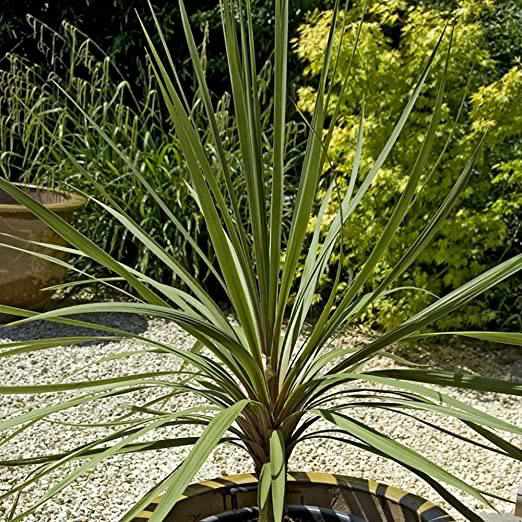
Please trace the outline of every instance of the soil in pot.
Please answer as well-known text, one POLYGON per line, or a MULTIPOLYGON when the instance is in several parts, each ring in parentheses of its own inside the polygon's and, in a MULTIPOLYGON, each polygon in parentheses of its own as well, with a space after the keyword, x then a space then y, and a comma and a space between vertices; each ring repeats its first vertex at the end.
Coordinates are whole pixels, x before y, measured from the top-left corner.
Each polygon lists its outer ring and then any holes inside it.
MULTIPOLYGON (((364 520, 354 515, 345 514, 329 509, 323 508, 315 506, 289 505, 283 522, 364 522, 364 520)), ((199 522, 258 522, 258 508, 245 508, 216 515, 204 518, 199 522)))

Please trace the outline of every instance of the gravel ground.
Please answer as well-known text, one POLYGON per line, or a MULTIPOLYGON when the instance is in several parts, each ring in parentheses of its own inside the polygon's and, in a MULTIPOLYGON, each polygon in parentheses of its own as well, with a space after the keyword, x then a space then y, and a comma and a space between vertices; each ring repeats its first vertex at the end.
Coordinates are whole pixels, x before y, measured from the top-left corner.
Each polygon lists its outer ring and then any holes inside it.
MULTIPOLYGON (((184 449, 171 449, 115 457, 82 476, 55 498, 41 506, 27 521, 115 522, 145 491, 175 468, 188 451, 184 449)), ((139 342, 106 342, 66 347, 10 359, 0 366, 0 382, 5 385, 46 383, 104 378, 138 372, 175 369, 178 364, 169 356, 137 353, 129 358, 111 358, 97 364, 98 359, 132 351, 140 352, 139 342)), ((396 418, 389 413, 362 409, 358 414, 360 418, 412 448, 422 449, 425 455, 478 487, 504 497, 513 498, 522 476, 520 466, 507 459, 485 450, 471 448, 458 440, 430 429, 417 421, 406 417, 396 418)), ((141 403, 153 397, 152 392, 141 391, 131 396, 115 397, 99 402, 95 408, 78 408, 52 417, 53 422, 39 423, 0 448, 0 460, 62 451, 93 439, 94 435, 104 434, 107 429, 92 426, 93 422, 107 421, 122 413, 130 403, 141 403), (80 429, 67 426, 66 422, 85 423, 86 427, 80 429)), ((301 445, 295 452, 290 463, 291 469, 326 471, 375 479, 399 486, 445 505, 432 489, 399 466, 368 454, 352 450, 333 441, 319 442, 315 440, 301 445)), ((520 352, 510 348, 464 344, 431 347, 429 352, 422 346, 400 348, 420 362, 434 362, 443 366, 458 366, 488 375, 509 379, 520 358, 520 352)), ((172 323, 111 315, 104 320, 110 324, 129 328, 129 322, 135 331, 181 348, 190 347, 193 340, 172 323)), ((505 396, 452 390, 452 396, 522 427, 522 400, 505 396)), ((197 478, 206 478, 252 470, 247 455, 239 453, 235 447, 225 446, 216 450, 197 478)), ((58 401, 57 395, 20 395, 0 397, 0 419, 58 401)), ((35 323, 30 326, 0 331, 0 342, 63 335, 79 334, 48 324, 35 323)), ((20 509, 36 503, 60 472, 30 487, 20 500, 20 509)), ((31 470, 27 468, 22 472, 0 467, 0 492, 7 489, 31 470)), ((423 418, 462 435, 472 436, 471 432, 457 422, 426 414, 423 418)), ((344 346, 357 341, 362 334, 356 333, 339 340, 344 346)), ((190 434, 179 429, 163 429, 162 435, 190 434)), ((0 504, 0 520, 6 520, 8 506, 0 504)), ((497 507, 507 512, 513 511, 509 504, 497 502, 497 507)), ((379 367, 392 365, 389 360, 378 360, 379 367)), ((472 508, 481 509, 472 499, 465 499, 472 508)), ((511 437, 512 442, 520 446, 521 441, 511 437)))

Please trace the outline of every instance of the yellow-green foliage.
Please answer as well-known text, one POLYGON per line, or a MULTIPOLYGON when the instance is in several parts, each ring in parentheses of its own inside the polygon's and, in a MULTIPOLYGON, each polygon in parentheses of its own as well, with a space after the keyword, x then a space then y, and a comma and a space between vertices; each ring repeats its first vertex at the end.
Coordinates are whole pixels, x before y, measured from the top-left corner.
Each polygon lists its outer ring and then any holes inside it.
MULTIPOLYGON (((388 256, 375 273, 373 283, 379 281, 413 239, 448 192, 484 131, 488 133, 478 164, 456 210, 413 268, 404 277, 400 284, 425 288, 437 294, 443 294, 496 263, 508 251, 520 250, 519 226, 522 208, 522 67, 514 58, 504 76, 490 49, 493 37, 486 29, 504 3, 491 0, 460 0, 451 13, 456 22, 447 74, 447 88, 430 169, 424 175, 424 183, 396 241, 392 244, 388 256), (441 162, 436 161, 447 142, 447 147, 441 162)), ((362 106, 366 117, 363 166, 368 169, 382 147, 426 58, 434 47, 448 19, 448 11, 423 3, 394 0, 370 5, 342 104, 342 120, 335 130, 331 148, 329 169, 324 174, 324 187, 336 175, 340 188, 347 185, 354 154, 356 133, 362 106)), ((407 128, 370 192, 347 226, 343 261, 347 276, 364 262, 407 181, 408 172, 414 160, 431 115, 438 78, 444 64, 449 38, 445 38, 438 64, 407 128)), ((298 90, 298 104, 306 112, 311 111, 315 94, 314 86, 322 66, 324 42, 331 22, 331 11, 315 12, 300 29, 294 48, 305 66, 305 84, 298 90)), ((513 308, 520 305, 520 282, 513 281, 485 299, 446 320, 445 326, 483 325, 489 322, 519 321, 513 308)), ((409 290, 397 293, 378 304, 369 318, 385 326, 396 323, 433 298, 427 293, 409 290)), ((359 14, 354 10, 346 13, 348 34, 340 50, 341 63, 337 70, 337 83, 346 76, 355 37, 359 14)), ((337 101, 333 95, 331 110, 337 101)))

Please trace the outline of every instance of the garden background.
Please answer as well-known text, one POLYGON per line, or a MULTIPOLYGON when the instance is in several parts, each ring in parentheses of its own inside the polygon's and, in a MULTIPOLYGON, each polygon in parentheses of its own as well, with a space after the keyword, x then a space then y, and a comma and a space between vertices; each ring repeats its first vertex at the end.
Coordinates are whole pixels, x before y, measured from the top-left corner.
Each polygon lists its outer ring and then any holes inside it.
MULTIPOLYGON (((489 129, 481 156, 459 206, 414 267, 401 277, 402 291, 383 299, 362 319, 370 327, 390 327, 433 300, 432 293, 443 295, 495 264, 522 251, 522 11, 519 0, 405 1, 370 2, 360 47, 355 58, 355 80, 343 102, 340 124, 336 128, 323 181, 324 189, 335 178, 341 187, 349 178, 362 99, 367 123, 363 165, 370 166, 390 131, 424 58, 428 55, 445 23, 456 21, 446 95, 433 158, 414 204, 416 208, 373 277, 373 284, 381 281, 449 190, 483 131, 489 129)), ((126 209, 166 250, 184 254, 185 260, 218 293, 218 286, 198 263, 189 246, 171 225, 165 225, 157 208, 138 184, 134 183, 126 165, 100 137, 99 132, 73 109, 78 101, 102 129, 135 160, 148 180, 172 206, 178 218, 185 224, 203 250, 210 250, 204 227, 187 184, 183 160, 160 101, 143 50, 145 44, 135 9, 150 23, 146 1, 36 1, 4 0, 0 17, 0 57, 7 53, 0 66, 0 167, 11 178, 75 188, 126 209), (93 175, 88 179, 79 176, 76 161, 80 161, 93 175), (56 154, 58 139, 66 146, 71 155, 56 154), (65 99, 53 80, 70 94, 65 99)), ((339 252, 345 281, 367 257, 402 190, 417 149, 427 127, 436 87, 434 79, 427 87, 403 136, 347 229, 343 252, 339 252)), ((292 37, 289 147, 295 160, 286 165, 288 181, 297 177, 293 169, 304 151, 304 137, 320 69, 322 50, 331 18, 329 0, 295 0, 292 5, 291 33, 292 37)), ((231 119, 223 41, 220 30, 218 1, 204 0, 188 5, 203 57, 210 46, 212 58, 205 60, 209 84, 218 101, 220 130, 226 135, 231 164, 240 169, 240 148, 231 119)), ((442 328, 493 328, 520 331, 522 324, 522 278, 516 276, 443 322, 442 328)), ((89 205, 77 216, 79 228, 120 260, 167 282, 172 275, 97 205, 89 205)), ((199 95, 190 72, 178 11, 169 0, 152 1, 181 69, 180 80, 197 103, 199 95)), ((265 63, 272 47, 272 1, 258 0, 254 2, 259 67, 265 63)), ((346 38, 340 53, 346 62, 351 58, 350 38, 346 38)), ((269 66, 262 70, 267 93, 272 78, 269 66)), ((323 280, 325 296, 335 272, 323 280)), ((325 225, 335 209, 333 203, 326 213, 325 225)), ((201 117, 196 102, 193 118, 201 117)), ((342 79, 342 61, 337 74, 342 79)))

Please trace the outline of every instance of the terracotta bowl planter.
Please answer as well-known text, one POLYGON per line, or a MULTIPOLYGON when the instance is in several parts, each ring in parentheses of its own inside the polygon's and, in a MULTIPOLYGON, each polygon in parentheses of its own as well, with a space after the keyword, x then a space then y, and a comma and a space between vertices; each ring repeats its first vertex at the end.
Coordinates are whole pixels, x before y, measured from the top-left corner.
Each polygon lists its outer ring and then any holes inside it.
MULTIPOLYGON (((23 252, 0 246, 0 304, 31 309, 40 309, 50 302, 51 292, 41 291, 46 287, 62 282, 66 273, 65 268, 23 252)), ((23 206, 19 205, 9 196, 0 190, 0 232, 26 240, 62 245, 65 241, 23 206)), ((80 195, 67 193, 35 186, 19 185, 30 196, 58 214, 66 220, 70 220, 74 212, 86 202, 80 195)), ((0 243, 10 244, 17 247, 36 251, 57 257, 58 253, 49 249, 38 247, 10 237, 0 236, 0 243)))
MULTIPOLYGON (((315 520, 336 520, 332 516, 337 513, 337 520, 348 520, 370 522, 451 522, 455 520, 439 507, 424 499, 396 488, 373 481, 323 473, 290 473, 287 492, 288 505, 313 506, 310 511, 320 513, 320 508, 327 508, 323 517, 316 516, 315 520)), ((224 477, 192 485, 187 488, 184 496, 165 520, 169 522, 198 522, 208 517, 210 521, 247 520, 248 508, 256 505, 256 477, 251 474, 224 477), (214 516, 226 513, 224 517, 214 516)), ((158 504, 153 502, 132 522, 148 522, 158 504)))

